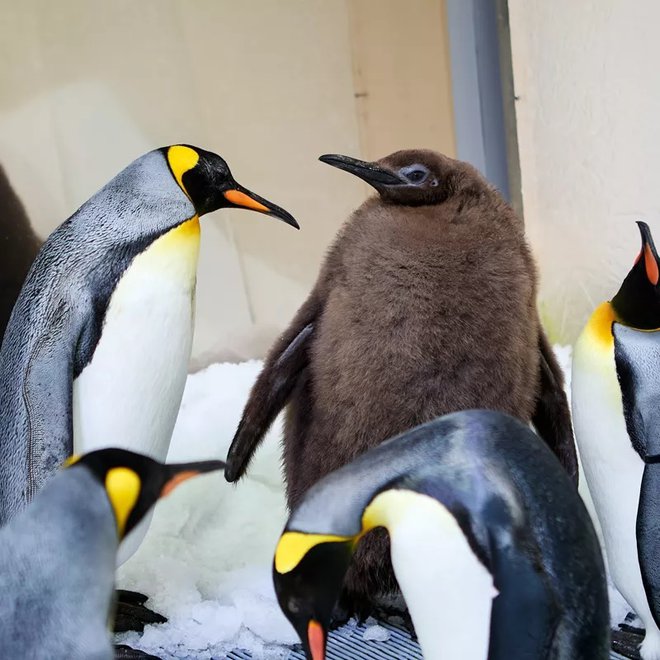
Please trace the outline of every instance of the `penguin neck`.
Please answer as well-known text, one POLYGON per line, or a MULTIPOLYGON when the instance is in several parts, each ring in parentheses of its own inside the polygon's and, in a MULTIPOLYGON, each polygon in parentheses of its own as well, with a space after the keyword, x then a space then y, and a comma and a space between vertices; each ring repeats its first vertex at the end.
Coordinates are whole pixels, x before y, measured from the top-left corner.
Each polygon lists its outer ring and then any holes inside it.
POLYGON ((637 262, 625 279, 616 295, 612 298, 611 305, 621 323, 633 328, 643 330, 655 330, 660 329, 660 299, 658 295, 657 286, 651 283, 648 279, 641 261, 637 262))
POLYGON ((364 510, 363 527, 365 532, 376 527, 385 527, 390 535, 392 564, 414 624, 424 656, 429 660, 464 657, 486 659, 488 656, 492 602, 498 593, 493 584, 493 577, 475 555, 459 524, 449 510, 433 497, 412 490, 392 489, 379 493, 364 510))

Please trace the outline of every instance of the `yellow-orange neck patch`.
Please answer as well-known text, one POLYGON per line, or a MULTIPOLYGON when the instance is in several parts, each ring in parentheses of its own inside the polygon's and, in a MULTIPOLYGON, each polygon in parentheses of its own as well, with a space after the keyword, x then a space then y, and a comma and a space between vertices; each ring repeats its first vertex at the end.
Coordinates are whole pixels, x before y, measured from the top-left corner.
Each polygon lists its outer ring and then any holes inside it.
POLYGON ((613 308, 609 302, 604 302, 595 309, 590 318, 585 329, 592 339, 608 347, 613 344, 612 324, 618 320, 613 308))
POLYGON ((194 168, 197 164, 199 160, 199 154, 194 150, 189 147, 178 145, 170 146, 167 152, 167 156, 170 167, 178 184, 185 194, 190 197, 182 181, 182 176, 188 171, 194 168))

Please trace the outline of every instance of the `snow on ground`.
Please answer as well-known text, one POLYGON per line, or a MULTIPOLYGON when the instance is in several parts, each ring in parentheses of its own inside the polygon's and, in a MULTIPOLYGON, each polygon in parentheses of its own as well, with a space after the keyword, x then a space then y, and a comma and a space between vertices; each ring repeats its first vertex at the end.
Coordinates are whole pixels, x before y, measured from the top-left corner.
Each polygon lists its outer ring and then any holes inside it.
MULTIPOLYGON (((119 636, 122 642, 154 654, 164 659, 222 657, 235 648, 251 649, 255 658, 277 658, 287 655, 275 646, 299 641, 296 634, 279 609, 272 586, 271 569, 274 548, 286 520, 286 511, 280 471, 280 425, 277 421, 258 452, 247 478, 236 487, 227 483, 221 473, 199 477, 183 484, 170 496, 158 504, 148 535, 136 554, 118 569, 118 586, 150 595, 148 606, 169 618, 166 624, 146 627, 144 634, 130 633, 119 636)), ((238 364, 215 364, 189 377, 168 458, 172 462, 225 457, 250 388, 261 368, 260 361, 238 364)))
MULTIPOLYGON (((149 606, 169 618, 166 624, 146 627, 144 634, 130 633, 118 637, 122 642, 154 654, 164 659, 224 657, 229 651, 238 648, 251 650, 255 659, 284 658, 288 653, 281 646, 298 642, 296 634, 279 609, 272 587, 271 565, 274 548, 286 519, 286 512, 280 469, 280 446, 281 426, 278 420, 257 453, 247 477, 236 488, 227 483, 220 473, 197 478, 180 486, 173 495, 158 504, 148 535, 137 553, 118 570, 118 586, 150 595, 149 606)), ((251 386, 260 370, 261 362, 251 361, 240 364, 215 364, 189 377, 168 458, 169 462, 225 457, 251 386)), ((630 609, 612 586, 610 592, 613 624, 620 623, 630 609)), ((571 347, 557 346, 555 350, 566 375, 569 398, 571 347)), ((388 631, 373 623, 364 634, 364 639, 383 640, 388 631)), ((585 481, 582 474, 581 493, 585 496, 585 481)))

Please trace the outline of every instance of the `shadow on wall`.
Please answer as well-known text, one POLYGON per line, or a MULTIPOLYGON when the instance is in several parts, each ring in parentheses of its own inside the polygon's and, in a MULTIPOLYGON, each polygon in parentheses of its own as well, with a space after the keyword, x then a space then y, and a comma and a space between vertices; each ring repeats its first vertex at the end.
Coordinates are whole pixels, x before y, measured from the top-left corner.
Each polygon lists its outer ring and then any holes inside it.
POLYGON ((1 248, 0 269, 0 340, 3 335, 14 305, 30 267, 42 243, 33 230, 22 203, 14 191, 4 169, 0 165, 0 244, 1 248))

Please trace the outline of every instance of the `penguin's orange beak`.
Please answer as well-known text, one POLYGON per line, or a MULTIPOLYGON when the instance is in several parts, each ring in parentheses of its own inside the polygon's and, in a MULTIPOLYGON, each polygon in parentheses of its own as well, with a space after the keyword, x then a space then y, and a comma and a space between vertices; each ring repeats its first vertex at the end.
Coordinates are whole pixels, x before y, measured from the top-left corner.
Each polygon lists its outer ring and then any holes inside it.
POLYGON ((647 278, 652 285, 656 286, 660 279, 660 269, 658 263, 658 258, 653 241, 650 230, 647 224, 643 222, 637 222, 642 238, 642 248, 635 261, 636 265, 643 257, 645 271, 647 278))
POLYGON ((311 619, 308 624, 308 628, 307 633, 309 649, 311 654, 312 660, 325 660, 325 654, 327 637, 324 628, 318 621, 311 619))
POLYGON ((251 210, 275 217, 290 225, 298 229, 300 228, 296 220, 285 210, 239 185, 234 183, 232 188, 224 191, 222 194, 231 207, 240 208, 251 210))

